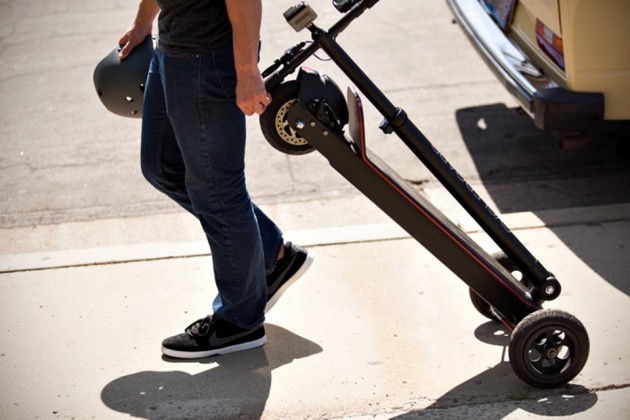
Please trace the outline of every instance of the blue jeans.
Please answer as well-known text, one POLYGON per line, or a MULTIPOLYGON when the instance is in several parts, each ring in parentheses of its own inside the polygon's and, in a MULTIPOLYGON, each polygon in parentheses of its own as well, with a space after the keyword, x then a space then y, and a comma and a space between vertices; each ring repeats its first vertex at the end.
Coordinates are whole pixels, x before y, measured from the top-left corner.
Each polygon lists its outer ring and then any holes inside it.
POLYGON ((151 63, 145 89, 142 126, 141 163, 143 175, 151 184, 198 218, 207 237, 211 249, 215 279, 219 294, 213 302, 214 316, 244 328, 251 327, 263 321, 266 302, 266 274, 273 269, 283 241, 280 229, 252 202, 246 187, 244 168, 245 142, 246 137, 245 116, 236 105, 235 96, 236 75, 231 45, 196 56, 170 56, 157 49, 151 63))

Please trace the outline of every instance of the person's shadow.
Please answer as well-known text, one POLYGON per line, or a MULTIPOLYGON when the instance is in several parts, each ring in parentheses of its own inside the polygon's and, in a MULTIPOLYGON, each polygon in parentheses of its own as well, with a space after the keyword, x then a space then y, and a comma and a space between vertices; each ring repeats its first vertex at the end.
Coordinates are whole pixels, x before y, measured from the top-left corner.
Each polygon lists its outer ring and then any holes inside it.
MULTIPOLYGON (((260 418, 265 407, 270 391, 272 370, 300 358, 307 357, 322 351, 321 347, 278 326, 265 324, 268 341, 265 347, 206 359, 199 359, 191 362, 212 364, 211 368, 201 373, 194 375, 179 371, 160 372, 144 371, 121 377, 106 385, 101 394, 102 401, 111 409, 142 418, 260 418)), ((176 363, 187 363, 164 357, 164 361, 176 363)))
POLYGON ((509 341, 509 334, 503 326, 496 322, 489 321, 479 326, 475 331, 476 338, 486 343, 503 347, 501 361, 496 365, 460 384, 443 395, 432 404, 424 409, 410 411, 394 418, 399 419, 426 418, 461 418, 464 412, 466 418, 503 419, 517 409, 542 416, 570 416, 587 410, 596 404, 598 396, 581 386, 568 384, 554 389, 540 389, 531 387, 520 381, 515 375, 509 362, 505 360, 509 341))

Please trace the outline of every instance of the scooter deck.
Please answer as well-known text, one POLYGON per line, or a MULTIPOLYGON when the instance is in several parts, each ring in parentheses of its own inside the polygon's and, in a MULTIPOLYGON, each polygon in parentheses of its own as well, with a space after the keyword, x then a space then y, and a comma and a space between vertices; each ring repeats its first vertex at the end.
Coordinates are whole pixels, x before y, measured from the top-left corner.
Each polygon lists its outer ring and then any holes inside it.
POLYGON ((327 159, 332 167, 350 182, 475 291, 504 317, 504 322, 512 328, 527 315, 542 308, 532 298, 526 289, 512 275, 456 225, 385 163, 366 147, 362 103, 357 93, 349 88, 347 101, 349 113, 349 137, 331 131, 319 122, 299 100, 289 109, 288 118, 291 125, 301 123, 300 135, 304 138, 327 159))

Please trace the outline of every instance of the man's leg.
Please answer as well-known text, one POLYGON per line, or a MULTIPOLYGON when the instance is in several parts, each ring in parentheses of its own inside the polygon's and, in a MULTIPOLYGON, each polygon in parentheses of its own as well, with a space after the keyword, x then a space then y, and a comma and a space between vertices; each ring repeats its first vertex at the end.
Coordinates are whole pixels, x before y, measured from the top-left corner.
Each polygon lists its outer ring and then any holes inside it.
POLYGON ((262 323, 266 296, 264 272, 264 258, 261 236, 246 185, 244 172, 245 126, 244 116, 236 105, 234 95, 235 81, 231 51, 227 49, 195 57, 175 57, 163 56, 162 81, 164 85, 168 116, 173 128, 185 167, 185 184, 193 212, 198 216, 208 239, 212 252, 215 278, 221 299, 221 305, 213 316, 245 329, 262 323))
MULTIPOLYGON (((185 183, 185 165, 173 129, 166 112, 166 105, 160 72, 160 65, 159 60, 154 60, 151 65, 145 91, 144 111, 141 149, 141 166, 143 174, 149 183, 157 189, 168 196, 199 220, 199 215, 193 210, 192 205, 185 183)), ((283 244, 282 233, 278 226, 258 207, 252 202, 262 241, 266 273, 271 273, 275 267, 278 256, 283 244)))
MULTIPOLYGON (((154 60, 147 84, 143 124, 142 165, 144 175, 156 188, 165 193, 198 218, 204 227, 212 250, 217 285, 222 299, 218 298, 214 317, 208 317, 191 324, 185 333, 165 340, 163 349, 166 354, 177 357, 200 357, 232 351, 242 350, 264 344, 264 330, 258 321, 248 324, 260 303, 260 280, 252 287, 247 281, 260 276, 260 261, 272 279, 274 288, 295 274, 286 269, 288 260, 295 267, 295 258, 281 260, 276 270, 272 270, 283 242, 281 231, 249 198, 245 185, 243 170, 244 150, 244 118, 214 87, 221 100, 203 99, 202 92, 213 91, 206 86, 182 83, 197 80, 184 72, 186 68, 194 74, 207 74, 207 67, 215 68, 217 80, 224 76, 221 71, 222 54, 212 56, 212 64, 198 59, 184 63, 178 59, 166 64, 166 72, 175 71, 178 76, 175 86, 164 90, 163 86, 169 82, 164 73, 164 57, 158 52, 159 60, 154 60), (198 348, 200 335, 210 336, 212 331, 219 331, 220 335, 238 337, 238 341, 216 344, 205 343, 203 348, 198 348), (188 100, 188 96, 202 98, 197 102, 188 100), (255 257, 248 256, 253 248, 255 257), (167 102, 171 111, 167 117, 167 102), (226 280, 231 276, 239 281, 226 280), (229 125, 230 118, 236 122, 229 125), (252 240, 253 247, 246 244, 252 240), (224 136, 216 134, 227 132, 224 136)), ((264 301, 271 296, 262 293, 264 301)), ((263 292, 268 286, 263 282, 263 292)))

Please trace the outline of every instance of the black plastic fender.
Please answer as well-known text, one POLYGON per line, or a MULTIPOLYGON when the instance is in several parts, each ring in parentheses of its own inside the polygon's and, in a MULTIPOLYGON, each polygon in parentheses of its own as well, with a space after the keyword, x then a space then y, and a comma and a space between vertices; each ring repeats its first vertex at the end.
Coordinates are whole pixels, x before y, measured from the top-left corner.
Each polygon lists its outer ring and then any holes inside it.
POLYGON ((336 83, 328 75, 321 75, 315 70, 306 67, 302 67, 299 72, 297 78, 300 82, 300 89, 298 97, 298 101, 316 116, 318 120, 328 126, 328 128, 341 130, 348 122, 348 110, 344 95, 336 83))

